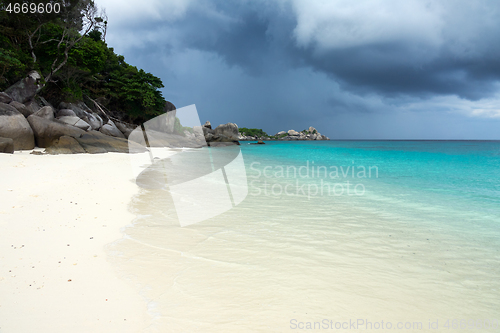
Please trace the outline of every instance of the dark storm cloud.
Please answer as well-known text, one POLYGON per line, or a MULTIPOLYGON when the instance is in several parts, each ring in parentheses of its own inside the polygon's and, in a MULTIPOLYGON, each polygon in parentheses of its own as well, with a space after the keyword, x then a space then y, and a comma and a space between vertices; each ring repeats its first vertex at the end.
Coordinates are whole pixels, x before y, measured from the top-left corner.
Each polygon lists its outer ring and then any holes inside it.
MULTIPOLYGON (((381 41, 376 39, 344 46, 324 47, 313 36, 307 45, 298 45, 295 32, 300 14, 289 3, 261 2, 237 2, 222 1, 214 2, 208 7, 191 6, 182 18, 166 24, 165 29, 180 47, 203 50, 219 54, 230 66, 239 66, 252 75, 262 75, 266 72, 289 66, 296 67, 305 66, 324 73, 342 84, 343 88, 360 93, 378 93, 388 97, 403 94, 418 96, 447 95, 453 94, 472 100, 490 96, 498 90, 494 83, 500 80, 500 25, 495 22, 483 25, 481 16, 493 10, 489 9, 470 14, 466 22, 447 21, 444 17, 441 27, 429 32, 436 35, 438 42, 427 42, 414 31, 406 38, 389 38, 381 41), (461 40, 462 29, 464 35, 469 35, 466 40, 461 40)), ((350 19, 349 24, 352 29, 363 22, 364 17, 359 17, 359 22, 350 19)), ((495 13, 500 4, 489 2, 495 13)))
POLYGON ((422 96, 455 94, 466 99, 477 100, 494 94, 498 91, 495 84, 500 78, 500 57, 495 58, 485 55, 472 59, 458 59, 453 55, 443 53, 438 58, 418 66, 411 62, 394 61, 393 58, 406 58, 407 54, 400 45, 371 45, 369 46, 361 46, 354 49, 338 50, 316 57, 310 53, 302 52, 302 59, 306 59, 306 63, 316 69, 327 73, 344 84, 346 89, 362 93, 367 92, 374 92, 389 96, 404 94, 422 96))
POLYGON ((298 131, 313 125, 322 133, 334 138, 436 139, 499 138, 500 110, 500 3, 493 1, 438 0, 427 3, 419 0, 391 1, 387 0, 327 1, 277 0, 225 1, 171 0, 144 0, 144 4, 111 0, 101 0, 109 15, 108 41, 128 62, 160 77, 165 85, 164 96, 178 107, 196 104, 202 122, 209 120, 215 125, 232 121, 243 127, 261 128, 271 134, 292 128, 298 131))
POLYGON ((276 5, 269 4, 258 7, 257 2, 240 5, 236 2, 221 2, 212 4, 211 9, 219 15, 207 14, 204 8, 192 7, 183 19, 175 22, 175 37, 182 47, 196 49, 213 52, 219 55, 231 66, 238 66, 246 70, 248 74, 255 75, 261 74, 267 70, 271 70, 278 64, 284 65, 285 61, 290 61, 290 56, 288 48, 292 42, 290 35, 295 23, 290 11, 284 12, 276 5))

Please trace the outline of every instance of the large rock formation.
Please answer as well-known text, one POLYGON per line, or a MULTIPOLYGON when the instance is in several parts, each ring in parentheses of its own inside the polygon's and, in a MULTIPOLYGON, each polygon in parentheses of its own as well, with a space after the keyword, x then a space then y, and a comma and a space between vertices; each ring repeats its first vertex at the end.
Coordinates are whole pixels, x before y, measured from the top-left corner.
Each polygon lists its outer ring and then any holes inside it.
POLYGON ((169 112, 175 110, 176 110, 176 108, 174 104, 168 101, 166 101, 163 111, 163 112, 167 113, 165 112, 169 112))
MULTIPOLYGON (((203 132, 204 138, 206 142, 209 146, 215 146, 215 143, 222 143, 239 144, 239 135, 238 126, 233 123, 222 124, 218 126, 215 130, 211 129, 211 125, 208 121, 200 128, 203 132)), ((200 135, 201 131, 198 130, 200 135)), ((197 135, 196 131, 194 134, 197 135)))
POLYGON ((77 116, 75 112, 73 110, 69 109, 60 109, 59 111, 58 109, 56 116, 59 117, 68 116, 72 116, 76 117, 77 116))
POLYGON ((213 129, 212 128, 210 121, 206 121, 204 125, 202 126, 209 129, 213 129))
POLYGON ((32 110, 27 108, 26 105, 23 104, 16 101, 12 101, 8 104, 14 107, 15 109, 21 113, 26 117, 34 113, 32 110))
POLYGON ((175 134, 160 132, 147 128, 145 134, 140 126, 130 133, 128 140, 134 142, 143 144, 145 141, 145 136, 147 139, 147 145, 150 147, 159 147, 182 148, 182 147, 189 148, 199 148, 207 145, 203 138, 200 138, 196 136, 191 136, 189 137, 175 134))
POLYGON ((136 127, 131 124, 124 123, 122 122, 117 121, 113 123, 115 124, 115 126, 122 132, 126 139, 127 138, 129 137, 131 133, 136 127))
POLYGON ((107 123, 109 119, 104 113, 99 110, 95 113, 84 103, 80 101, 76 103, 70 103, 62 102, 58 105, 60 110, 66 110, 61 112, 61 116, 66 115, 70 115, 69 109, 78 117, 89 124, 94 130, 99 130, 103 124, 107 123))
POLYGON ((204 126, 202 128, 203 133, 205 137, 210 134, 211 136, 215 135, 215 131, 212 129, 208 127, 204 126))
POLYGON ((127 140, 119 138, 107 136, 97 131, 90 131, 78 137, 61 136, 59 139, 55 140, 51 146, 46 148, 45 152, 49 154, 74 154, 85 153, 94 154, 111 152, 126 153, 136 153, 145 152, 146 148, 138 144, 131 142, 130 144, 127 140))
POLYGON ((37 71, 31 71, 25 78, 19 81, 7 89, 5 92, 7 94, 14 100, 18 102, 23 103, 27 102, 33 99, 38 90, 42 87, 41 81, 42 77, 37 71))
POLYGON ((125 139, 125 137, 123 133, 119 130, 113 121, 109 120, 108 121, 108 122, 101 127, 100 130, 101 133, 111 136, 125 139))
POLYGON ((12 98, 9 95, 4 92, 0 92, 0 102, 3 103, 8 104, 12 102, 12 98))
POLYGON ((71 110, 77 116, 82 119, 82 118, 86 117, 87 113, 83 108, 87 108, 86 107, 84 103, 71 103, 61 102, 59 105, 59 109, 62 110, 71 110))
POLYGON ((23 115, 12 106, 4 103, 0 103, 0 137, 9 138, 13 140, 15 150, 26 150, 33 149, 35 145, 33 131, 23 115))
POLYGON ((92 113, 87 113, 87 120, 85 120, 91 127, 94 130, 99 130, 104 124, 103 120, 102 119, 98 114, 92 113))
POLYGON ((57 118, 59 121, 72 126, 76 127, 85 131, 89 130, 91 127, 88 123, 75 116, 62 116, 57 118))
POLYGON ((33 115, 49 120, 53 120, 55 117, 55 113, 54 109, 50 106, 45 106, 41 108, 36 112, 33 115))
POLYGON ((14 143, 13 139, 9 138, 4 138, 0 137, 0 153, 13 153, 14 151, 14 143))
POLYGON ((86 151, 78 142, 75 138, 67 136, 62 136, 54 142, 51 146, 46 148, 45 152, 49 154, 55 155, 62 154, 73 154, 86 153, 86 151))
POLYGON ((86 133, 85 131, 80 129, 73 126, 67 125, 63 123, 42 118, 35 115, 30 115, 27 119, 33 130, 37 146, 41 148, 45 148, 51 146, 57 140, 62 136, 68 136, 76 138, 86 133))
POLYGON ((24 103, 24 104, 29 111, 31 115, 32 114, 36 112, 41 108, 39 104, 34 100, 24 103))
POLYGON ((147 151, 147 149, 141 145, 127 140, 123 138, 119 138, 105 135, 100 132, 94 131, 89 131, 84 134, 80 137, 75 138, 78 143, 83 147, 86 152, 91 154, 100 153, 112 152, 125 153, 138 153, 147 151))
POLYGON ((215 134, 221 137, 225 137, 233 141, 237 141, 239 136, 239 132, 238 127, 236 124, 232 123, 228 123, 226 124, 222 124, 220 125, 214 130, 215 134))

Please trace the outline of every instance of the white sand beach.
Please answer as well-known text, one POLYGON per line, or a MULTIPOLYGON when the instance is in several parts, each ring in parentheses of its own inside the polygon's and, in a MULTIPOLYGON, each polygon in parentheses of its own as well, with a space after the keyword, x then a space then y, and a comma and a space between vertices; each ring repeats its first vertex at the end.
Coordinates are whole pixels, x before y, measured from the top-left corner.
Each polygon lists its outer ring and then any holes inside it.
POLYGON ((150 321, 145 300, 130 283, 120 278, 106 258, 105 245, 123 237, 119 229, 131 223, 134 217, 126 208, 137 188, 131 177, 128 155, 112 153, 93 155, 57 155, 37 156, 26 151, 13 154, 0 154, 0 171, 2 175, 0 182, 0 333, 17 332, 145 332, 150 321))

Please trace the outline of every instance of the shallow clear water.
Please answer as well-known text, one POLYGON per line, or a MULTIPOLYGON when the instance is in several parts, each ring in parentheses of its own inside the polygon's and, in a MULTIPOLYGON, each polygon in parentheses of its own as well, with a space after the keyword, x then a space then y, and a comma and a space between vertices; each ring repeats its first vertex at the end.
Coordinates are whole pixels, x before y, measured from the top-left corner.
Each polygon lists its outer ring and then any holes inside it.
MULTIPOLYGON (((453 324, 465 320, 468 331, 483 331, 490 320, 494 328, 500 317, 500 142, 414 141, 330 141, 326 142, 270 142, 263 146, 243 143, 241 147, 248 177, 248 195, 242 203, 220 215, 202 222, 181 228, 168 189, 143 189, 130 206, 138 216, 133 225, 125 230, 126 237, 110 246, 111 256, 121 274, 133 281, 148 302, 154 318, 150 330, 162 332, 278 332, 299 331, 309 323, 318 330, 335 330, 335 323, 350 323, 350 330, 381 331, 381 321, 390 322, 394 330, 399 323, 407 332, 420 331, 453 331, 453 324)), ((500 331, 500 325, 489 331, 500 331)))

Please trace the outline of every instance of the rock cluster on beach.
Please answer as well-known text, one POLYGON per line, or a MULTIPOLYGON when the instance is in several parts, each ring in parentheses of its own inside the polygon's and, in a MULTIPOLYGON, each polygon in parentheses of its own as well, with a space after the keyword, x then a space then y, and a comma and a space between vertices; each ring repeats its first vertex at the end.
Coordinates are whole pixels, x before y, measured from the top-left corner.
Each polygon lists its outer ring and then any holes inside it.
MULTIPOLYGON (((56 108, 49 103, 42 97, 36 95, 40 87, 40 75, 35 71, 29 73, 26 77, 9 88, 4 92, 0 92, 0 152, 6 152, 11 153, 15 150, 30 150, 36 147, 46 148, 46 152, 51 154, 74 153, 129 152, 129 144, 127 138, 136 126, 110 117, 96 104, 94 111, 82 102, 72 103, 62 103, 56 108)), ((143 146, 131 144, 131 148, 135 151, 144 151, 143 146)))
MULTIPOLYGON (((45 148, 45 154, 65 154, 118 152, 125 153, 146 151, 144 133, 134 125, 112 116, 116 114, 103 108, 100 104, 89 98, 91 107, 81 101, 71 103, 61 102, 56 108, 36 93, 41 89, 41 75, 33 70, 24 78, 0 94, 0 153, 12 153, 16 150, 30 150, 36 147, 45 148)), ((176 116, 176 107, 167 101, 163 109, 164 114, 144 123, 148 139, 147 145, 151 147, 190 147, 238 145, 240 140, 290 140, 330 140, 312 127, 301 132, 292 130, 280 132, 273 136, 253 137, 240 133, 237 125, 233 123, 222 124, 213 129, 209 120, 202 126, 187 128, 182 126, 176 116)))
POLYGON ((13 153, 14 151, 14 144, 12 139, 10 138, 0 138, 0 153, 13 153))
POLYGON ((312 140, 331 140, 324 135, 321 134, 312 126, 305 130, 298 132, 292 129, 286 132, 285 131, 281 131, 272 136, 247 136, 244 132, 239 134, 238 140, 243 141, 271 141, 275 140, 282 141, 312 140))
MULTIPOLYGON (((0 153, 12 153, 16 150, 30 150, 36 147, 45 148, 45 153, 52 154, 63 154, 121 152, 122 153, 147 151, 144 145, 144 135, 142 131, 134 131, 138 125, 130 124, 112 116, 113 112, 105 111, 97 102, 93 101, 93 110, 82 101, 71 103, 61 102, 56 108, 36 93, 40 87, 40 74, 35 71, 29 73, 26 77, 9 88, 4 92, 0 92, 0 153)), ((196 127, 190 131, 184 128, 175 129, 176 119, 176 108, 172 103, 166 102, 163 115, 155 118, 145 123, 148 140, 147 144, 151 147, 201 147, 207 145, 238 144, 238 127, 231 123, 218 126, 214 131, 210 124, 196 127)))
MULTIPOLYGON (((71 103, 61 102, 56 108, 36 93, 40 87, 40 75, 34 70, 22 80, 10 87, 4 92, 0 92, 0 153, 12 153, 16 150, 30 150, 36 147, 45 148, 45 153, 52 154, 62 154, 120 152, 122 153, 147 151, 144 145, 144 136, 142 131, 134 131, 138 125, 130 124, 110 115, 114 112, 106 111, 94 100, 92 109, 82 101, 71 103)), ((158 117, 148 122, 149 146, 154 147, 200 147, 206 145, 204 133, 201 127, 181 133, 174 133, 176 107, 168 101, 163 109, 165 117, 158 117), (159 120, 163 120, 166 124, 160 124, 159 120)), ((208 138, 207 142, 216 141, 232 141, 236 140, 230 135, 232 130, 230 125, 216 130, 213 136, 208 138)))

